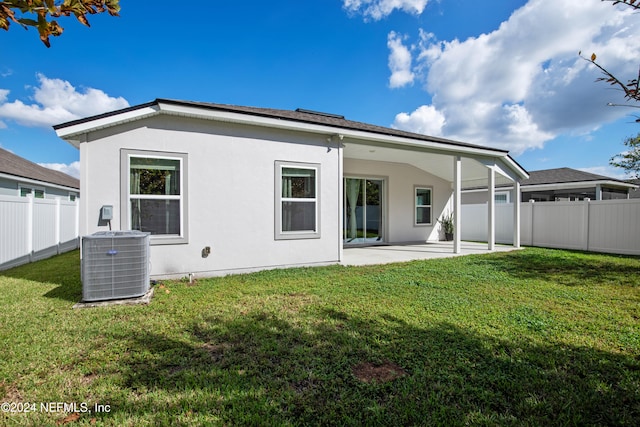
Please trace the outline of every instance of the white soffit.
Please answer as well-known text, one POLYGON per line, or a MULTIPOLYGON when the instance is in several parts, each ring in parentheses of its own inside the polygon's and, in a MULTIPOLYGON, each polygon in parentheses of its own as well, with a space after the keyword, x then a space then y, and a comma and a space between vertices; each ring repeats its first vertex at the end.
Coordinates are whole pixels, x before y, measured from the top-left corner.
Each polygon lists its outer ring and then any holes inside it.
MULTIPOLYGON (((88 121, 75 124, 56 129, 56 134, 61 138, 71 142, 79 143, 80 139, 79 136, 89 132, 98 130, 122 124, 158 114, 159 110, 156 106, 148 106, 123 112, 118 114, 101 117, 88 121)), ((80 144, 74 144, 76 147, 80 144)))
MULTIPOLYGON (((350 159, 374 161, 379 161, 402 164, 408 164, 449 182, 453 181, 453 159, 456 153, 444 154, 425 151, 416 151, 405 149, 394 148, 387 146, 366 145, 362 144, 346 143, 344 150, 344 156, 345 160, 350 159)), ((472 158, 468 157, 462 157, 462 177, 463 181, 487 180, 487 167, 483 164, 472 158)), ((511 181, 505 179, 505 183, 511 181)))

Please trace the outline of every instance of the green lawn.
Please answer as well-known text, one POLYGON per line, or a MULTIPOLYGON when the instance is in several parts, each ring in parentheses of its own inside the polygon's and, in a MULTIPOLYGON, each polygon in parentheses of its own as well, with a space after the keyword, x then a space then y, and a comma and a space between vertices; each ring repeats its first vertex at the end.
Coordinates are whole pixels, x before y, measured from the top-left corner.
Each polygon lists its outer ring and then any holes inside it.
POLYGON ((115 426, 202 425, 542 425, 638 425, 640 418, 640 259, 533 248, 515 252, 367 267, 330 267, 271 271, 196 281, 193 285, 179 281, 160 284, 150 305, 71 310, 71 306, 82 298, 77 251, 0 273, 0 402, 36 403, 36 412, 23 414, 0 412, 0 425, 111 425, 115 426), (79 411, 100 404, 110 412, 48 413, 39 405, 50 402, 76 403, 79 411))

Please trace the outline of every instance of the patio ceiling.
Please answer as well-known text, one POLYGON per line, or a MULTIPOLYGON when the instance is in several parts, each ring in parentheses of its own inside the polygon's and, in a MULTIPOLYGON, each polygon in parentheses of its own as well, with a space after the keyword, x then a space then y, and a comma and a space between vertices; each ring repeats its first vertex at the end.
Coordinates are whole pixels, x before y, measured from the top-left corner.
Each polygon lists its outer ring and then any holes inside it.
MULTIPOLYGON (((375 144, 356 143, 345 141, 344 146, 344 158, 362 160, 379 161, 408 164, 450 182, 454 180, 453 160, 455 153, 444 153, 427 150, 391 147, 375 144)), ((463 186, 488 184, 488 169, 486 165, 480 162, 495 163, 496 159, 477 157, 467 157, 463 155, 462 160, 462 176, 463 186)), ((498 173, 496 177, 496 185, 513 183, 510 179, 498 173)))

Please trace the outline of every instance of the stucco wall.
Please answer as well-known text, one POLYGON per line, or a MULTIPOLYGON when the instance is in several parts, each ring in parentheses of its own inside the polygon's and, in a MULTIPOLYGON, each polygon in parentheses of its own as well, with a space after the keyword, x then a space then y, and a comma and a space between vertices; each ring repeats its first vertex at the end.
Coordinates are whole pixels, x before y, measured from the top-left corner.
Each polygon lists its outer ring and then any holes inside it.
POLYGON ((450 183, 415 167, 405 164, 352 159, 344 158, 344 175, 348 177, 377 178, 383 178, 386 183, 386 202, 384 207, 386 215, 386 233, 385 242, 390 243, 426 241, 436 241, 440 239, 440 224, 435 220, 442 216, 443 211, 450 209, 452 190, 450 183), (433 206, 432 217, 432 226, 416 226, 414 216, 414 190, 415 186, 428 187, 433 188, 432 199, 433 206))
POLYGON ((285 131, 268 130, 181 117, 162 116, 91 133, 81 147, 82 182, 83 186, 81 234, 85 235, 108 228, 98 223, 101 205, 114 205, 113 230, 122 229, 120 182, 120 149, 150 150, 188 154, 188 244, 151 245, 152 277, 181 277, 193 272, 196 277, 285 266, 321 264, 339 262, 341 245, 339 193, 341 189, 340 150, 336 144, 329 145, 325 137, 285 131), (306 162, 320 164, 320 223, 321 237, 316 239, 275 240, 275 161, 306 162), (204 259, 201 249, 211 247, 211 254, 204 259))

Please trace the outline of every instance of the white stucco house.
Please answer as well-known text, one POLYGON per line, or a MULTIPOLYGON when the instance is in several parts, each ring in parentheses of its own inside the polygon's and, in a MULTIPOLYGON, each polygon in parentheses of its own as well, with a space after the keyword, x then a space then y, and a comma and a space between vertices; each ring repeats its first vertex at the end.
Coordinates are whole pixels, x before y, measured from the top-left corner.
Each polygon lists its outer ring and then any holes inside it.
MULTIPOLYGON (((55 126, 57 135, 80 149, 81 175, 81 235, 87 235, 107 228, 100 220, 101 206, 113 206, 111 225, 115 231, 134 229, 151 232, 151 276, 156 278, 217 275, 281 267, 323 265, 341 262, 348 246, 437 241, 443 234, 437 219, 452 212, 460 230, 459 211, 463 182, 483 182, 491 189, 502 182, 517 185, 529 175, 504 151, 347 120, 342 116, 298 109, 294 111, 159 99, 148 103, 55 126)), ((452 251, 460 252, 460 237, 455 235, 452 251)), ((519 247, 519 227, 514 227, 514 245, 519 247)), ((514 219, 519 220, 519 204, 514 204, 514 219)), ((496 226, 489 215, 489 232, 496 226)))

